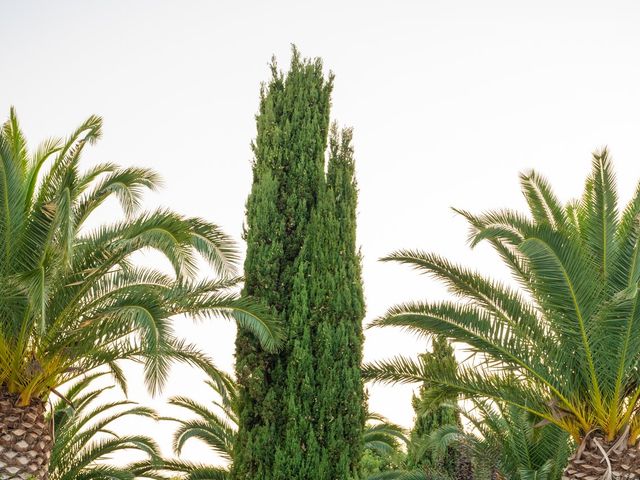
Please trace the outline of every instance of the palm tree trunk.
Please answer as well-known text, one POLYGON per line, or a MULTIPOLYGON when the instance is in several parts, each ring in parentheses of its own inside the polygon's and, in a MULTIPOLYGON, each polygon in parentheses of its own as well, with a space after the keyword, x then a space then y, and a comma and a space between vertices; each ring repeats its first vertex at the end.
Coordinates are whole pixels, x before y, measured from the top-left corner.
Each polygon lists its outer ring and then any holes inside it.
POLYGON ((473 468, 470 456, 468 449, 463 446, 458 446, 455 450, 455 457, 456 461, 455 470, 455 480, 474 480, 473 468))
POLYGON ((606 442, 600 437, 594 437, 584 442, 584 448, 581 452, 582 447, 571 457, 561 480, 598 480, 602 479, 617 480, 640 479, 640 451, 638 446, 629 447, 624 440, 617 446, 606 442))
POLYGON ((29 406, 19 406, 19 396, 9 393, 4 386, 0 388, 0 479, 7 480, 46 480, 48 476, 49 461, 53 444, 51 426, 45 419, 45 403, 39 399, 33 399, 29 406))

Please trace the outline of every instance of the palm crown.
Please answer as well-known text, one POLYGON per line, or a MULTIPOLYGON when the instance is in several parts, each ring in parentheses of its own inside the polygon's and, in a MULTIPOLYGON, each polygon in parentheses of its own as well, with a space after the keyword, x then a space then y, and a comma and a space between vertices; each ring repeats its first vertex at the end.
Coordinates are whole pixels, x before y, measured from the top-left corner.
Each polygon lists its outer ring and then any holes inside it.
POLYGON ((66 140, 47 140, 33 154, 29 153, 15 113, 13 109, 0 134, 0 384, 10 393, 19 395, 25 405, 33 398, 44 398, 58 386, 96 367, 107 366, 122 384, 125 379, 117 361, 122 359, 145 360, 145 380, 152 391, 157 390, 166 378, 170 359, 174 358, 210 368, 207 358, 175 335, 171 325, 171 317, 177 314, 220 315, 233 318, 256 333, 267 348, 272 348, 277 340, 276 326, 249 300, 239 300, 227 290, 238 281, 232 277, 238 255, 233 243, 217 226, 197 218, 187 218, 167 210, 137 214, 143 191, 158 186, 158 176, 150 170, 139 168, 120 168, 112 164, 101 164, 81 173, 78 163, 85 147, 100 138, 102 121, 99 117, 91 116, 66 140), (116 222, 89 230, 87 221, 95 210, 110 197, 115 197, 122 206, 126 217, 116 222), (149 248, 161 252, 170 262, 174 271, 170 276, 152 268, 143 268, 130 261, 133 253, 149 248), (194 280, 200 256, 206 260, 220 279, 199 281, 194 280))
POLYGON ((421 381, 426 378, 443 388, 470 397, 488 397, 515 405, 565 430, 580 442, 591 431, 601 431, 609 442, 619 437, 634 445, 640 435, 640 419, 635 415, 639 397, 640 311, 637 287, 640 276, 640 187, 624 209, 619 210, 614 174, 607 149, 594 153, 592 167, 581 198, 564 204, 555 196, 546 180, 534 172, 521 175, 522 189, 530 210, 530 217, 507 209, 477 215, 458 210, 471 224, 470 245, 485 241, 492 245, 513 274, 519 289, 494 281, 436 255, 414 251, 399 251, 385 259, 408 264, 443 281, 462 301, 419 302, 395 306, 373 324, 379 326, 399 326, 424 335, 440 334, 465 344, 475 355, 475 361, 453 372, 400 357, 366 367, 369 378, 393 382, 421 381))
POLYGON ((475 479, 543 480, 559 480, 570 452, 571 446, 566 433, 553 425, 537 426, 537 418, 517 407, 483 400, 474 400, 471 411, 461 412, 470 428, 468 432, 463 431, 461 427, 456 425, 446 425, 432 432, 427 440, 431 449, 438 455, 446 455, 447 448, 453 444, 463 448, 473 459, 475 479))

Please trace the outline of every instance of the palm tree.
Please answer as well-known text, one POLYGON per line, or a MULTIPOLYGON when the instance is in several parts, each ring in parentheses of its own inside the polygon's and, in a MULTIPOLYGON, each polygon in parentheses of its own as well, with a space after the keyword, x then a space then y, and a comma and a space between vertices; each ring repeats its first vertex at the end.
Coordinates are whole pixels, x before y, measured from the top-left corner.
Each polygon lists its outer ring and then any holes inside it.
POLYGON ((373 323, 378 326, 399 326, 422 335, 440 334, 465 345, 475 356, 454 373, 401 357, 367 367, 369 379, 392 382, 419 382, 426 378, 447 390, 469 397, 485 397, 516 406, 568 432, 578 444, 563 478, 576 479, 592 475, 605 478, 637 478, 640 473, 640 457, 634 453, 640 436, 640 416, 636 415, 640 393, 640 314, 638 288, 640 276, 640 186, 624 209, 619 211, 614 174, 606 148, 593 155, 592 169, 581 198, 564 204, 557 199, 546 180, 533 171, 521 175, 522 189, 530 210, 529 217, 508 209, 478 215, 459 211, 471 224, 470 244, 489 241, 516 279, 518 289, 490 279, 433 254, 416 251, 399 251, 384 259, 408 264, 443 281, 462 301, 414 302, 394 307, 373 323))
POLYGON ((47 140, 32 154, 28 149, 13 108, 0 134, 0 477, 8 479, 46 479, 52 443, 52 431, 44 416, 46 400, 61 385, 99 367, 107 367, 121 385, 126 380, 118 361, 126 359, 145 362, 145 381, 151 392, 157 392, 166 380, 172 358, 210 369, 208 358, 174 334, 171 316, 182 314, 228 317, 253 330, 266 348, 273 349, 277 341, 276 326, 253 302, 237 299, 230 290, 238 282, 233 276, 238 254, 231 240, 215 225, 198 218, 188 218, 166 210, 138 214, 143 191, 156 188, 160 180, 154 172, 140 168, 120 168, 112 164, 101 164, 81 173, 78 163, 86 145, 94 143, 101 135, 102 120, 92 115, 66 140, 47 140), (92 213, 110 197, 119 200, 126 216, 111 224, 90 228, 92 213), (132 255, 144 249, 155 249, 167 258, 175 271, 171 275, 134 264, 132 255), (199 258, 205 259, 219 278, 215 280, 195 280, 199 258))
POLYGON ((147 457, 149 463, 157 463, 161 457, 156 441, 144 435, 118 435, 112 429, 112 425, 119 420, 132 417, 147 417, 157 419, 156 413, 152 410, 124 400, 95 405, 102 395, 114 386, 89 389, 98 378, 104 377, 104 373, 94 373, 77 381, 66 390, 64 399, 58 399, 53 405, 47 419, 54 424, 55 438, 49 468, 49 480, 133 480, 137 478, 135 465, 116 466, 106 462, 112 454, 125 451, 137 451, 147 457))
POLYGON ((537 419, 529 413, 512 405, 497 404, 483 400, 474 400, 472 412, 462 412, 472 428, 466 432, 460 427, 455 425, 443 426, 431 434, 429 439, 430 447, 438 455, 444 455, 453 444, 470 453, 474 466, 474 476, 476 480, 560 480, 571 447, 567 433, 553 425, 536 426, 537 419))

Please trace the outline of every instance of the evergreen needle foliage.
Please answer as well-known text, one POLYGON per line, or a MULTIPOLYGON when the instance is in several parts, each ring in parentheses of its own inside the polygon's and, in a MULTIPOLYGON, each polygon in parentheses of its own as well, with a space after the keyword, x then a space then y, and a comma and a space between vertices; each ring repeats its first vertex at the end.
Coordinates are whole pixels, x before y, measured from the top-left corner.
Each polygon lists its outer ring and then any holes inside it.
MULTIPOLYGON (((174 397, 169 400, 170 404, 184 409, 192 414, 190 419, 186 420, 176 417, 167 419, 180 424, 174 435, 174 450, 179 456, 184 451, 185 445, 191 439, 199 440, 208 446, 212 452, 229 462, 233 462, 233 449, 237 436, 237 417, 238 401, 237 384, 228 374, 218 372, 205 382, 212 390, 214 401, 204 404, 185 396, 174 397)), ((409 443, 405 431, 399 426, 390 422, 385 418, 377 414, 369 413, 363 433, 363 447, 382 457, 393 455, 404 457, 399 445, 409 443)), ((165 461, 165 470, 187 474, 184 478, 188 480, 218 478, 226 478, 229 474, 228 469, 210 465, 199 465, 178 460, 174 461, 165 461)))
MULTIPOLYGON (((457 395, 441 396, 441 390, 425 381, 420 389, 419 396, 415 396, 412 401, 416 417, 408 445, 406 465, 409 469, 438 470, 455 478, 458 453, 455 448, 449 448, 445 455, 436 455, 430 445, 429 438, 433 432, 445 426, 461 426, 460 418, 457 406, 457 395)), ((455 372, 457 365, 453 349, 445 338, 438 336, 433 338, 432 351, 421 355, 421 361, 427 369, 433 365, 455 372)))
POLYGON ((284 76, 273 63, 271 80, 262 90, 254 149, 253 186, 247 204, 247 256, 245 264, 245 294, 261 299, 282 322, 285 333, 284 349, 277 354, 266 352, 242 330, 238 336, 236 354, 236 374, 239 385, 239 432, 234 454, 233 479, 242 480, 357 478, 362 450, 362 432, 366 412, 361 378, 363 298, 360 276, 360 259, 355 244, 356 192, 351 132, 329 128, 330 100, 333 78, 325 79, 320 60, 303 60, 294 48, 290 71, 284 76), (329 136, 328 163, 324 160, 329 136))
POLYGON ((566 431, 579 443, 594 432, 603 436, 606 443, 621 440, 620 445, 636 445, 640 436, 640 418, 636 414, 639 399, 640 319, 638 284, 640 277, 640 186, 627 206, 619 210, 614 175, 607 149, 594 153, 591 173, 587 179, 582 198, 563 204, 557 199, 547 181, 535 172, 521 174, 522 189, 530 210, 529 216, 507 209, 478 215, 459 211, 471 224, 470 244, 474 246, 483 240, 491 244, 514 275, 520 291, 453 263, 437 255, 415 251, 399 251, 384 259, 408 264, 443 281, 462 301, 416 302, 395 306, 373 323, 377 327, 399 326, 425 336, 441 335, 464 344, 475 354, 475 361, 453 372, 435 365, 427 366, 412 359, 401 357, 371 365, 366 370, 368 378, 388 382, 420 382, 426 379, 453 394, 494 399, 519 408, 566 431))

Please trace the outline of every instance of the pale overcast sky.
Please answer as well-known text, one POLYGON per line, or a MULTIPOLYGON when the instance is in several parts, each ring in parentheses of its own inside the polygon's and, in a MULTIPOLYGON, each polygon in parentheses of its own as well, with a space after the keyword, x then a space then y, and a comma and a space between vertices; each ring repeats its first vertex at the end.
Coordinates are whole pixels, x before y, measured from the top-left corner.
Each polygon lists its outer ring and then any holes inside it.
MULTIPOLYGON (((249 141, 254 137, 259 84, 268 78, 268 62, 274 54, 285 69, 294 42, 305 56, 320 56, 336 75, 332 115, 340 124, 354 127, 360 195, 358 237, 364 256, 364 277, 369 321, 398 301, 446 296, 438 284, 401 266, 379 263, 377 259, 397 248, 412 247, 438 252, 501 278, 505 273, 487 247, 467 249, 465 223, 450 211, 451 205, 475 211, 504 206, 523 208, 517 177, 519 171, 534 167, 550 179, 563 200, 578 195, 590 165, 590 151, 608 144, 616 163, 622 199, 628 199, 640 175, 640 3, 632 1, 313 1, 50 1, 0 0, 0 41, 3 65, 0 75, 0 114, 5 119, 10 105, 16 106, 31 146, 49 136, 66 135, 92 112, 105 117, 104 139, 85 153, 86 164, 102 161, 154 167, 165 178, 165 189, 149 197, 148 206, 163 205, 217 222, 240 241, 246 197, 251 186, 249 141)), ((231 369, 235 327, 223 322, 194 326, 187 319, 179 329, 206 349, 223 368, 231 369)), ((408 426, 412 423, 409 387, 370 387, 370 408, 408 426)), ((426 346, 401 332, 367 331, 366 360, 421 351, 426 346)), ((205 400, 199 376, 185 368, 176 368, 165 396, 186 392, 205 400)), ((169 453, 171 425, 125 424, 123 429, 150 431, 169 453)), ((141 387, 139 371, 131 367, 132 398, 173 414, 163 406, 164 396, 150 401, 141 387)), ((205 450, 194 446, 188 458, 205 460, 205 450)), ((102 211, 103 221, 117 211, 102 211)))

